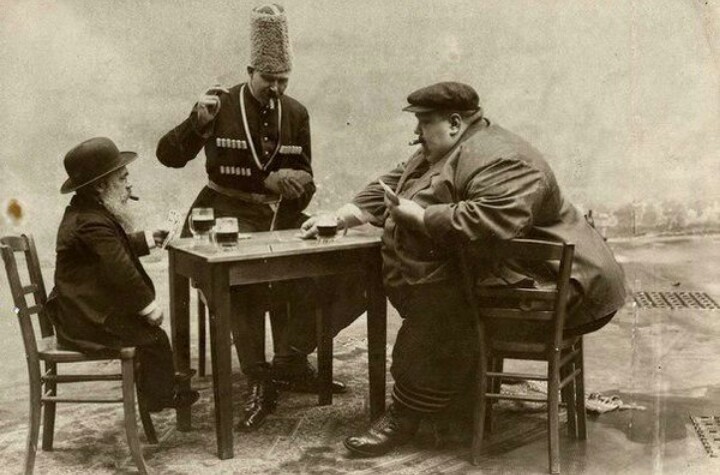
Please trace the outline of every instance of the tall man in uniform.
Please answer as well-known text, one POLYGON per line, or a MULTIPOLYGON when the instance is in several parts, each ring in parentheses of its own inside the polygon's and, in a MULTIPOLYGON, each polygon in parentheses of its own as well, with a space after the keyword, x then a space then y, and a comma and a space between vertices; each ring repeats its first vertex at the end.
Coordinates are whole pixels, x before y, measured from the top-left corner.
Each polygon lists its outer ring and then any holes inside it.
MULTIPOLYGON (((308 217, 303 214, 316 189, 312 179, 309 113, 301 103, 285 94, 292 66, 292 62, 286 15, 282 6, 271 4, 253 9, 251 16, 251 60, 247 68, 248 80, 229 89, 219 86, 208 89, 194 106, 188 118, 160 139, 156 157, 167 167, 184 167, 204 146, 208 181, 191 207, 213 207, 216 217, 230 216, 238 218, 240 233, 296 228, 308 217)), ((273 285, 271 295, 274 299, 281 295, 290 302, 291 316, 285 329, 278 327, 273 319, 274 358, 272 368, 265 362, 263 330, 268 288, 262 284, 233 291, 232 301, 239 314, 233 320, 234 341, 243 371, 249 379, 249 393, 239 430, 251 430, 259 426, 276 405, 277 393, 275 380, 290 390, 309 392, 317 391, 317 376, 306 355, 314 350, 316 338, 312 289, 307 281, 293 281, 273 285)), ((333 382, 333 392, 345 392, 343 383, 333 382)), ((188 235, 187 224, 183 235, 188 235)))
POLYGON ((109 138, 97 137, 83 142, 67 153, 64 164, 69 177, 60 189, 62 193, 76 192, 64 214, 57 235, 56 253, 55 286, 49 297, 48 304, 60 345, 81 351, 91 352, 130 346, 137 348, 140 369, 137 385, 151 413, 165 408, 189 405, 199 399, 196 391, 175 392, 172 350, 166 333, 160 328, 164 315, 155 298, 155 289, 137 256, 146 255, 168 232, 131 232, 131 218, 127 204, 132 197, 127 165, 137 157, 136 152, 121 152, 109 138))
MULTIPOLYGON (((385 287, 391 302, 404 320, 395 341, 391 371, 394 378, 393 402, 388 411, 363 434, 345 439, 345 446, 354 453, 369 456, 380 455, 411 439, 423 417, 445 410, 458 397, 471 378, 478 349, 472 316, 457 279, 456 250, 469 240, 494 241, 524 237, 576 244, 566 334, 584 334, 604 326, 625 302, 624 275, 604 240, 562 194, 548 163, 529 143, 485 118, 476 93, 469 85, 446 81, 417 90, 408 96, 409 105, 402 110, 415 113, 418 123, 415 132, 421 147, 404 163, 379 178, 393 191, 388 192, 375 180, 335 213, 347 227, 369 222, 384 228, 382 249, 385 287)), ((540 284, 556 277, 538 274, 536 269, 511 269, 502 262, 493 262, 480 278, 484 285, 509 285, 530 279, 540 284)), ((313 218, 303 225, 307 237, 316 232, 313 218)))

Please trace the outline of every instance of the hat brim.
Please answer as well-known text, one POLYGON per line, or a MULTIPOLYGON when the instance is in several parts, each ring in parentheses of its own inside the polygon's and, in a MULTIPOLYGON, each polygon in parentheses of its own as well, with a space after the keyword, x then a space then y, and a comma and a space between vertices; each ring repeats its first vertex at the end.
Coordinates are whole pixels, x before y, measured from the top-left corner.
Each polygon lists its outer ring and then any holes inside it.
POLYGON ((82 183, 76 183, 69 177, 62 185, 60 190, 61 194, 66 194, 72 192, 97 180, 125 166, 135 160, 138 156, 136 152, 126 151, 120 151, 118 162, 116 163, 106 171, 89 180, 82 183))
POLYGON ((403 108, 402 111, 407 112, 416 113, 420 113, 431 112, 439 109, 437 109, 429 107, 416 105, 410 105, 403 108))

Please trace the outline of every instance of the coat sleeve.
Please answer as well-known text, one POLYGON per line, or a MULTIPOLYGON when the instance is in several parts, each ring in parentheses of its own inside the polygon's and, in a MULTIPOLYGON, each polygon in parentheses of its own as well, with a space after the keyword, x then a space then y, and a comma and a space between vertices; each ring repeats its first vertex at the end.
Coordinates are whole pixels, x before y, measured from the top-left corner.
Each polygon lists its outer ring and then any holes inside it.
MULTIPOLYGON (((384 222, 387 209, 385 205, 385 192, 377 179, 371 182, 353 198, 352 203, 372 217, 371 224, 378 226, 382 226, 384 222)), ((397 186, 405 169, 406 164, 402 163, 389 172, 379 177, 380 179, 394 191, 397 191, 397 186)))
MULTIPOLYGON (((309 113, 304 109, 300 119, 300 123, 294 143, 302 147, 302 154, 300 160, 296 161, 293 168, 305 171, 313 176, 312 163, 311 138, 309 113)), ((296 215, 306 209, 315 193, 316 187, 314 180, 304 186, 304 192, 300 197, 290 200, 283 200, 281 205, 280 212, 290 216, 296 215)))
POLYGON ((124 309, 129 313, 137 313, 151 303, 155 297, 153 290, 147 285, 121 240, 117 230, 112 224, 94 220, 80 224, 77 233, 78 237, 84 244, 92 259, 97 259, 99 272, 97 279, 98 283, 112 289, 111 293, 115 305, 124 309))
POLYGON ((195 158, 204 145, 207 139, 212 133, 214 126, 214 121, 209 124, 201 131, 197 123, 196 104, 187 119, 164 135, 160 140, 157 146, 156 153, 157 158, 163 165, 174 168, 182 168, 191 160, 195 158))
POLYGON ((128 235, 133 250, 137 256, 145 256, 150 253, 150 249, 146 235, 144 231, 140 231, 128 235))
POLYGON ((464 187, 458 190, 463 199, 455 203, 436 204, 428 206, 425 211, 424 220, 426 227, 433 239, 440 242, 465 242, 469 240, 490 238, 506 240, 524 235, 533 224, 534 216, 543 202, 547 187, 543 173, 522 160, 502 158, 494 161, 471 174, 464 187))

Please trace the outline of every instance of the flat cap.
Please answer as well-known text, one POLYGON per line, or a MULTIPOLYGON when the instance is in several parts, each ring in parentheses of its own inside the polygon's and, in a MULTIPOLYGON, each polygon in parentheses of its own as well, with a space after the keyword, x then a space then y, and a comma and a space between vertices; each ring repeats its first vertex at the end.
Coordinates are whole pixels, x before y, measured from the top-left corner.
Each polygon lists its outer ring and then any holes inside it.
POLYGON ((479 97, 475 90, 470 86, 462 83, 454 82, 441 82, 419 89, 411 93, 407 98, 409 105, 401 110, 416 113, 435 111, 473 111, 479 109, 479 97))

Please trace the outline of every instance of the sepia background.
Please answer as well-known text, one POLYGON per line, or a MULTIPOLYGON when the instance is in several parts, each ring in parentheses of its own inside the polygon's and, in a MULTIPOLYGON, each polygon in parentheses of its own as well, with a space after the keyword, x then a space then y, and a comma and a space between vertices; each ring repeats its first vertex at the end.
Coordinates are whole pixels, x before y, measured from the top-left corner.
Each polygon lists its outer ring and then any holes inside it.
MULTIPOLYGON (((401 109, 409 92, 438 80, 458 80, 474 85, 489 119, 527 138, 546 155, 569 199, 582 208, 596 210, 609 235, 720 229, 720 188, 716 183, 720 137, 720 20, 718 3, 694 0, 402 1, 286 0, 290 31, 295 53, 294 69, 287 93, 307 105, 311 115, 314 169, 319 190, 309 210, 333 209, 381 171, 407 158, 415 119, 401 109)), ((92 136, 110 136, 122 149, 138 150, 141 158, 131 168, 142 226, 162 226, 170 208, 185 211, 205 181, 203 154, 180 170, 164 168, 153 155, 159 137, 186 117, 201 91, 213 84, 233 85, 245 80, 248 58, 249 12, 258 1, 65 1, 41 2, 0 0, 0 202, 4 203, 0 231, 30 230, 38 236, 45 259, 50 257, 54 235, 68 197, 57 192, 66 175, 61 162, 66 150, 92 136)))
MULTIPOLYGON (((415 117, 401 111, 409 92, 440 80, 456 80, 474 85, 489 119, 527 139, 546 155, 568 199, 587 212, 592 208, 599 231, 607 235, 632 291, 705 291, 716 298, 720 293, 720 236, 673 236, 720 232, 720 0, 277 0, 286 7, 295 57, 288 93, 306 105, 311 115, 314 172, 318 190, 308 211, 333 210, 372 178, 410 156, 415 117)), ((0 0, 0 235, 28 232, 35 234, 47 284, 53 279, 55 233, 70 196, 58 193, 65 176, 62 157, 73 145, 93 136, 109 136, 124 150, 136 150, 140 157, 130 168, 139 227, 162 227, 170 210, 185 211, 206 181, 203 154, 182 169, 166 169, 154 158, 158 138, 183 120, 206 87, 216 84, 231 86, 246 80, 250 10, 263 1, 137 0, 0 0)), ((615 319, 586 342, 587 391, 614 394, 648 409, 603 415, 591 424, 593 451, 565 444, 571 473, 710 473, 700 442, 691 443, 688 414, 720 414, 720 321, 713 313, 696 310, 639 310, 629 301, 615 319)), ((407 451, 374 461, 350 460, 341 445, 342 437, 366 427, 366 329, 362 317, 335 339, 335 373, 353 389, 331 407, 316 407, 313 397, 286 396, 266 431, 236 436, 236 459, 220 463, 214 453, 211 379, 193 379, 203 398, 194 408, 194 432, 177 432, 169 410, 154 419, 163 437, 161 445, 144 449, 151 465, 168 473, 239 472, 265 473, 378 471, 422 474, 420 459, 429 472, 437 473, 437 459, 450 453, 444 465, 453 474, 468 468, 465 452, 407 451)), ((131 466, 120 428, 120 409, 89 409, 85 406, 58 418, 58 451, 38 455, 38 473, 115 473, 131 466)), ((20 473, 27 423, 27 371, 6 280, 0 277, 0 453, 5 471, 20 473)), ((543 421, 524 417, 508 421, 497 445, 506 449, 485 461, 487 471, 511 466, 524 473, 544 468, 546 453, 543 421)), ((156 251, 144 261, 165 312, 169 302, 166 252, 156 251)), ((401 320, 389 307, 388 346, 392 344, 401 320)), ((234 388, 238 395, 245 384, 236 366, 234 388)), ((233 401, 238 416, 242 400, 233 401)))

